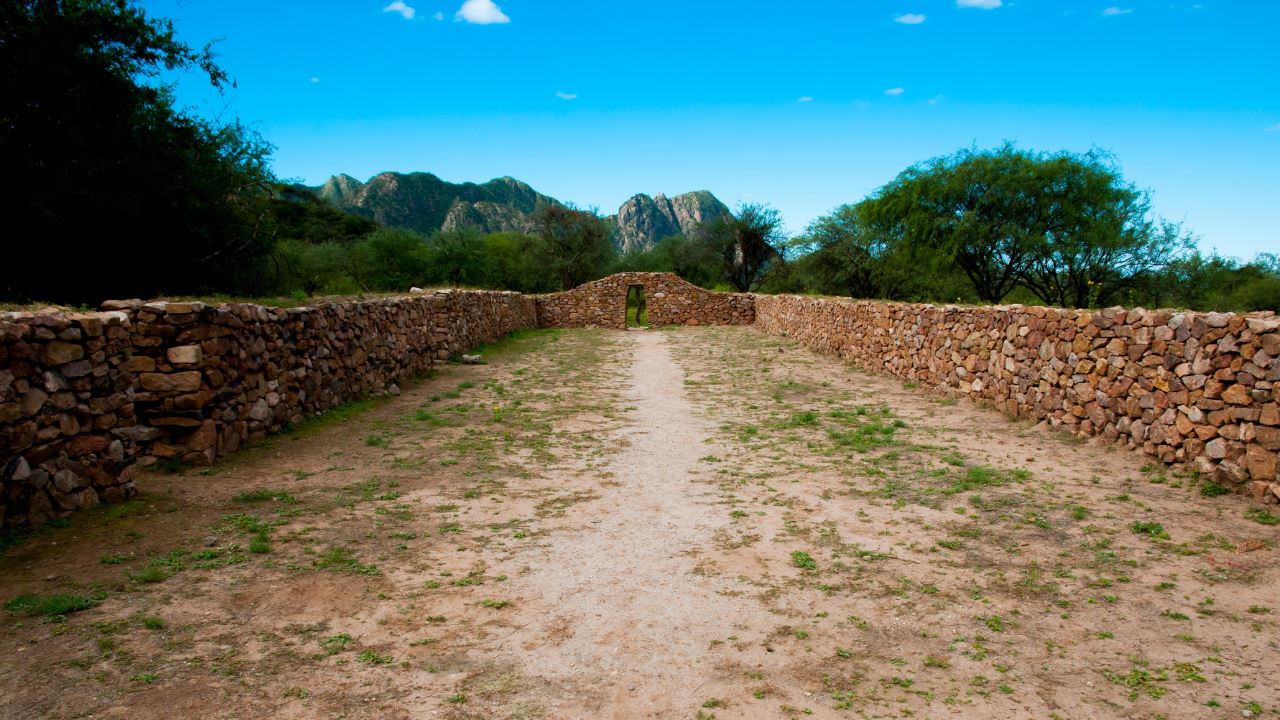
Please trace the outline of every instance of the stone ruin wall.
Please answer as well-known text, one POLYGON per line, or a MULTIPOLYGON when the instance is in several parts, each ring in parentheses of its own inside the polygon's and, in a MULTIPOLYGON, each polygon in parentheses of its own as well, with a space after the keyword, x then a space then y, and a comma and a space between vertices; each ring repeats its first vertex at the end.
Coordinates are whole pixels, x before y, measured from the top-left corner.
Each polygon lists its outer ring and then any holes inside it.
POLYGON ((1111 308, 1094 312, 1025 306, 964 307, 853 301, 792 296, 757 296, 756 323, 765 332, 789 337, 814 350, 837 356, 865 369, 886 373, 985 402, 1013 416, 1041 420, 1084 436, 1099 436, 1151 455, 1166 464, 1194 468, 1203 476, 1269 504, 1280 500, 1277 454, 1280 449, 1280 319, 1269 313, 1240 314, 1111 308))
POLYGON ((644 286, 651 325, 755 325, 860 366, 982 401, 1010 415, 1042 420, 1084 436, 1102 436, 1174 465, 1186 466, 1265 503, 1280 499, 1280 320, 1273 315, 1132 310, 1077 311, 1038 307, 959 307, 709 292, 667 273, 622 273, 565 292, 533 297, 508 292, 442 291, 408 297, 327 302, 314 307, 283 309, 247 304, 208 305, 197 302, 110 302, 104 312, 0 313, 0 527, 37 525, 79 509, 132 496, 137 467, 165 459, 204 465, 258 438, 353 399, 396 391, 395 385, 468 348, 526 327, 625 327, 626 297, 630 285, 644 286))
POLYGON ((323 303, 314 307, 283 309, 247 304, 208 305, 197 302, 109 302, 105 313, 0 313, 0 527, 39 525, 74 510, 131 497, 137 466, 168 458, 201 465, 234 451, 247 440, 265 436, 352 399, 398 391, 395 384, 423 372, 466 349, 536 324, 535 300, 513 292, 445 291, 411 297, 323 303))
POLYGON ((740 293, 724 293, 709 291, 692 284, 671 273, 630 272, 616 274, 566 291, 537 297, 539 322, 542 327, 593 327, 622 329, 626 327, 627 295, 630 287, 636 285, 644 287, 648 323, 653 326, 678 325, 748 325, 754 322, 755 295, 740 293))

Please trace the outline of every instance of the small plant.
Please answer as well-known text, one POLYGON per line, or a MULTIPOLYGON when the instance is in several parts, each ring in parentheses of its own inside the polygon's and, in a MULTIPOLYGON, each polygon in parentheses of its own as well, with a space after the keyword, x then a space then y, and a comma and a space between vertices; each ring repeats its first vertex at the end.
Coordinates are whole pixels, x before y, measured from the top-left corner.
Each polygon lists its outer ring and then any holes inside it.
POLYGON ((481 603, 483 607, 491 609, 502 609, 510 605, 510 601, 504 600, 485 599, 481 603))
POLYGON ((143 625, 146 629, 156 631, 164 629, 166 625, 163 619, 156 617, 144 617, 141 621, 143 625))
POLYGON ((158 677, 152 673, 142 673, 131 677, 131 681, 140 682, 146 684, 153 684, 158 677))
POLYGON ((1131 531, 1137 534, 1147 535, 1147 536, 1158 539, 1169 539, 1169 535, 1161 523, 1148 521, 1135 521, 1130 526, 1131 531))
POLYGON ((448 697, 447 702, 454 704, 462 704, 466 702, 467 698, 465 694, 461 693, 457 693, 448 697))
POLYGON ((351 644, 352 640, 351 636, 346 633, 342 633, 331 636, 320 641, 320 646, 324 650, 325 656, 332 656, 344 650, 351 644))
POLYGON ((793 551, 791 556, 794 566, 805 570, 816 570, 817 566, 816 562, 812 556, 808 553, 803 551, 793 551))
POLYGON ((389 447, 389 442, 385 437, 378 435, 370 435, 366 437, 364 442, 366 446, 382 448, 385 448, 389 447))
POLYGON ((1003 618, 998 615, 993 615, 978 618, 993 632, 1004 632, 1006 629, 1006 623, 1003 618))
POLYGON ((1232 491, 1227 487, 1210 480, 1200 487, 1200 495, 1204 497, 1215 497, 1228 494, 1232 491))
POLYGON ((360 653, 356 658, 361 662, 370 665, 387 665, 394 662, 394 658, 390 655, 382 655, 372 650, 367 650, 360 653))

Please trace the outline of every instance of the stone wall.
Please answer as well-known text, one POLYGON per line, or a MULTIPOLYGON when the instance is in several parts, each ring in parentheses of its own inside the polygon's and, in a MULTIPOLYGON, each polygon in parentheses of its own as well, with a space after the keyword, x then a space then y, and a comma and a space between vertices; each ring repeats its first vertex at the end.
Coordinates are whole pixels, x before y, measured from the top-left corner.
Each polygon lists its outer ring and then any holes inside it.
POLYGON ((170 458, 201 465, 238 448, 244 441, 277 432, 289 424, 359 397, 398 391, 396 384, 468 348, 536 324, 535 300, 512 292, 446 291, 410 297, 324 303, 313 307, 284 309, 245 304, 212 306, 197 302, 110 302, 101 313, 0 313, 0 515, 3 527, 42 523, 77 509, 132 496, 135 467, 170 458))
POLYGON ((655 326, 672 325, 746 325, 754 322, 754 294, 712 292, 693 285, 671 273, 628 272, 617 274, 582 285, 572 290, 537 297, 539 322, 542 327, 596 327, 622 329, 626 324, 627 297, 630 286, 638 285, 644 288, 648 323, 655 326))
POLYGON ((1098 435, 1143 452, 1167 464, 1192 467, 1220 483, 1274 504, 1280 496, 1277 459, 1280 443, 1280 319, 1269 313, 1241 314, 1112 308, 1094 312, 1023 306, 965 307, 867 302, 787 296, 757 296, 756 323, 766 332, 791 337, 809 348, 837 356, 863 368, 883 372, 984 401, 1013 416, 1044 420, 1088 437, 1098 435))

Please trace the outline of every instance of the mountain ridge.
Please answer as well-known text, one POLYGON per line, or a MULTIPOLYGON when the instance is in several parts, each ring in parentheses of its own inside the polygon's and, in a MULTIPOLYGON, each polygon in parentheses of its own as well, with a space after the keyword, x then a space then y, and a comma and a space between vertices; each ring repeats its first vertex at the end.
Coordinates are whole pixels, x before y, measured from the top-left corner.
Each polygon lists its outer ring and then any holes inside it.
MULTIPOLYGON (((531 232, 534 228, 534 215, 549 205, 566 205, 558 199, 538 192, 528 184, 509 176, 495 178, 483 183, 452 183, 428 172, 401 173, 388 171, 377 174, 363 182, 347 174, 332 175, 320 186, 301 186, 335 207, 389 226, 409 229, 423 234, 467 228, 485 232, 531 232)), ((610 217, 615 243, 623 253, 648 249, 667 236, 692 234, 699 225, 729 215, 730 209, 708 190, 697 190, 668 197, 662 193, 652 196, 641 193, 632 196, 610 217)))

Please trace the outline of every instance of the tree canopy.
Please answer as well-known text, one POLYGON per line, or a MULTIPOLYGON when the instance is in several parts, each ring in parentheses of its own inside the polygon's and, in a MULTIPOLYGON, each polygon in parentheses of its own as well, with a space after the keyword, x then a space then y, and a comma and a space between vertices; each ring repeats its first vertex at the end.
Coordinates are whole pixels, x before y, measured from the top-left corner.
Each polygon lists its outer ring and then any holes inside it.
POLYGON ((886 242, 898 242, 931 255, 935 261, 955 263, 969 278, 980 301, 999 303, 1017 287, 1023 287, 1045 303, 1082 306, 1107 300, 1180 253, 1192 243, 1179 227, 1152 216, 1149 196, 1124 180, 1103 153, 1035 153, 1007 145, 988 151, 967 150, 911 167, 862 204, 862 216, 886 242))
POLYGON ((230 84, 228 75, 215 64, 211 48, 195 49, 176 39, 171 21, 149 18, 143 10, 127 0, 20 0, 0 4, 0 164, 6 177, 0 207, 10 224, 25 230, 7 234, 5 256, 23 272, 6 272, 0 284, 6 297, 91 301, 114 295, 139 295, 213 288, 271 250, 272 238, 263 228, 263 195, 273 177, 267 163, 271 146, 237 121, 215 123, 176 108, 170 88, 157 80, 163 71, 195 71, 218 89, 230 84))

